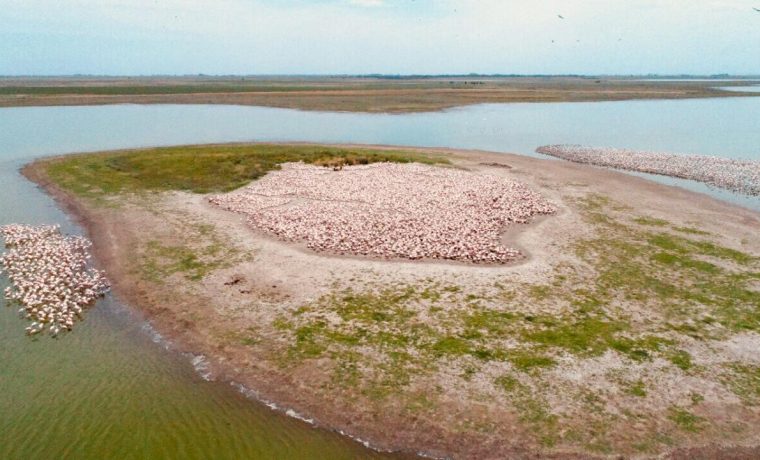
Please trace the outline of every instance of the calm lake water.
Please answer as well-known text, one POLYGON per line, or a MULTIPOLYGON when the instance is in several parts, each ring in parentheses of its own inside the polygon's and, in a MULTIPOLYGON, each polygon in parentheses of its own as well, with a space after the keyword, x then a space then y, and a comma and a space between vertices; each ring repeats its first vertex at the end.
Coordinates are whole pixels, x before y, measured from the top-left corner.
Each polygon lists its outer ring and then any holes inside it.
MULTIPOLYGON (((532 151, 543 144, 566 143, 703 154, 760 160, 760 98, 727 98, 707 100, 606 102, 595 103, 482 105, 424 114, 384 115, 309 112, 255 107, 186 105, 17 108, 0 108, 0 223, 60 223, 69 234, 82 232, 47 197, 18 174, 18 168, 35 157, 72 152, 172 144, 241 141, 297 141, 370 143, 483 149, 539 156, 532 151)), ((357 443, 280 414, 250 401, 227 383, 203 381, 185 356, 180 356, 156 342, 146 323, 110 296, 93 308, 73 332, 54 340, 47 337, 29 338, 24 335, 24 322, 0 300, 0 459, 73 458, 257 458, 361 458, 382 457, 357 443)), ((657 178, 760 210, 760 199, 741 197, 686 181, 657 178)), ((7 286, 5 278, 0 278, 0 288, 7 286)))

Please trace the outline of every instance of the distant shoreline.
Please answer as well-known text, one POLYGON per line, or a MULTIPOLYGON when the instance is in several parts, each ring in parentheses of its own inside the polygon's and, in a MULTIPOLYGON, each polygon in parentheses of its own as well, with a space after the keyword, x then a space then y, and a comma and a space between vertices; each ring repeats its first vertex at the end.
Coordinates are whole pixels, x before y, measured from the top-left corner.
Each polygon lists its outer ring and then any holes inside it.
POLYGON ((663 78, 655 80, 629 77, 508 77, 475 75, 471 76, 420 76, 398 77, 393 76, 279 77, 0 77, 0 107, 105 105, 130 103, 139 104, 218 104, 260 106, 319 111, 333 111, 371 113, 404 113, 437 111, 449 108, 484 103, 539 102, 583 102, 658 99, 680 99, 757 96, 758 93, 720 90, 714 87, 719 81, 722 86, 741 86, 754 79, 741 77, 732 80, 663 78))

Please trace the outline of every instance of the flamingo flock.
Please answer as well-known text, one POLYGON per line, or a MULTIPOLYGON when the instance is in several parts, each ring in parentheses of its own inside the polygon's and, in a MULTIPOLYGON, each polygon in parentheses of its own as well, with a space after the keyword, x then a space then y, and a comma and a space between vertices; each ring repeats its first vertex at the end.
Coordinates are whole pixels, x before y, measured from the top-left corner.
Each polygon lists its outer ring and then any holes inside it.
POLYGON ((760 161, 731 159, 712 156, 678 154, 610 148, 598 148, 575 145, 550 145, 537 148, 536 152, 575 162, 687 179, 705 183, 712 186, 751 196, 760 196, 760 161))
POLYGON ((477 263, 506 263, 522 257, 520 251, 501 244, 501 236, 508 225, 528 223, 533 216, 556 213, 556 207, 522 184, 498 176, 419 164, 378 163, 345 167, 339 171, 301 163, 285 163, 279 171, 274 171, 248 186, 230 193, 210 197, 208 201, 225 209, 246 215, 249 226, 287 241, 304 242, 312 250, 348 255, 360 255, 384 258, 425 259, 441 259, 477 263))
POLYGON ((31 335, 42 332, 46 327, 51 335, 55 336, 64 330, 72 330, 76 319, 81 318, 84 308, 91 305, 108 291, 110 286, 103 272, 88 268, 90 241, 83 237, 62 235, 58 226, 33 226, 14 224, 0 227, 0 234, 4 238, 7 252, 0 257, 0 273, 7 273, 11 284, 4 292, 6 298, 21 305, 19 312, 32 322, 25 330, 31 335))

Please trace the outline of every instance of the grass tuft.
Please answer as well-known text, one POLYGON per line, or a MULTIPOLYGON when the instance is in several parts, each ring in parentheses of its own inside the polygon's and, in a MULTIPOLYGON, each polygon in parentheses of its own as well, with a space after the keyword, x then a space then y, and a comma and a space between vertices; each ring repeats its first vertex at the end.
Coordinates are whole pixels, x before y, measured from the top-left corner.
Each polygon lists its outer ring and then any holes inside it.
POLYGON ((730 371, 724 379, 727 385, 745 404, 753 406, 760 405, 760 366, 757 366, 735 363, 728 366, 730 371))
POLYGON ((688 432, 695 433, 703 430, 705 419, 694 414, 685 409, 673 406, 669 411, 668 418, 681 429, 688 432))
POLYGON ((692 368, 693 364, 692 361, 691 356, 688 352, 681 350, 675 350, 667 356, 668 360, 676 366, 682 370, 686 371, 692 368))
POLYGON ((631 384, 627 386, 626 391, 627 393, 641 398, 646 397, 647 393, 645 384, 642 380, 638 380, 638 381, 630 383, 631 384))

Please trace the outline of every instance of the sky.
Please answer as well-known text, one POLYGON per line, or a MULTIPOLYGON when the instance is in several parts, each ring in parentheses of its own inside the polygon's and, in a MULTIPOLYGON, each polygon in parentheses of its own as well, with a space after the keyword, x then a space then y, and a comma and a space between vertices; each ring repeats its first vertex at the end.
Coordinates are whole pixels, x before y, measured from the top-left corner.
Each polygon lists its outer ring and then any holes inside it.
POLYGON ((470 73, 495 74, 760 74, 760 11, 760 0, 250 0, 0 0, 0 75, 57 75, 80 74, 109 75, 201 74, 455 74, 470 73))

